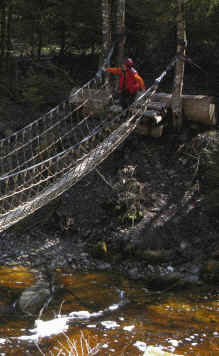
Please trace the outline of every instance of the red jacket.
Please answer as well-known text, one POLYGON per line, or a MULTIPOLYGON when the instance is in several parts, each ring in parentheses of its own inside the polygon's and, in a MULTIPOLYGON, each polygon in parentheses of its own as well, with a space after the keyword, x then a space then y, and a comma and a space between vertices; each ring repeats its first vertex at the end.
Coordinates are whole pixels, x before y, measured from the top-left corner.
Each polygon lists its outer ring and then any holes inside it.
POLYGON ((125 71, 124 71, 120 68, 106 68, 106 71, 110 72, 110 73, 119 75, 120 77, 120 90, 126 90, 133 94, 142 89, 143 90, 145 90, 145 86, 144 81, 142 78, 133 67, 129 69, 125 71))

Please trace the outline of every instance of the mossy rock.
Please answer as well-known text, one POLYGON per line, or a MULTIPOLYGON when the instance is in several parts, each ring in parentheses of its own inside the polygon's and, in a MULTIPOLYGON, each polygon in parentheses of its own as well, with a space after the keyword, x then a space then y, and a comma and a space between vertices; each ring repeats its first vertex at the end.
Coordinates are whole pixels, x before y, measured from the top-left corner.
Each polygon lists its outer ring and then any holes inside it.
POLYGON ((107 245, 105 241, 101 241, 97 242, 93 247, 92 250, 92 256, 96 258, 101 258, 106 259, 104 258, 108 257, 108 250, 107 245))

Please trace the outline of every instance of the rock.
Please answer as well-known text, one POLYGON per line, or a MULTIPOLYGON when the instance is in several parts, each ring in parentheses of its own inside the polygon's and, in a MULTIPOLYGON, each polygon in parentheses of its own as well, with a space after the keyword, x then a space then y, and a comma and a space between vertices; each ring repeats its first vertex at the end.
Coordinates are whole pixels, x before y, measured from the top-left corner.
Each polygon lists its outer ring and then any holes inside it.
POLYGON ((157 264, 167 262, 169 262, 173 254, 171 250, 158 249, 156 250, 147 249, 142 252, 141 253, 145 261, 151 264, 157 264))
POLYGON ((178 272, 170 272, 172 273, 165 274, 163 275, 159 273, 149 273, 145 276, 145 280, 151 288, 165 289, 168 288, 181 285, 184 284, 183 281, 183 274, 182 274, 178 272))
POLYGON ((102 263, 98 265, 96 265, 96 266, 99 271, 107 271, 111 269, 111 264, 109 263, 102 263))
POLYGON ((199 276, 192 274, 188 274, 184 276, 183 281, 187 284, 192 284, 190 285, 194 284, 197 284, 200 280, 199 276))
POLYGON ((210 282, 219 282, 219 261, 214 259, 210 259, 202 266, 201 273, 201 277, 204 281, 208 283, 208 282, 212 283, 210 282))
POLYGON ((19 299, 19 303, 18 303, 21 310, 26 313, 32 315, 38 313, 40 310, 48 300, 51 295, 50 286, 49 282, 48 282, 44 280, 38 280, 36 284, 24 290, 21 295, 19 299))
POLYGON ((139 276, 139 272, 137 267, 133 267, 132 269, 128 270, 128 274, 129 278, 133 279, 134 280, 138 280, 139 276))
POLYGON ((183 240, 180 242, 180 248, 182 251, 185 250, 190 247, 190 245, 187 241, 183 240))

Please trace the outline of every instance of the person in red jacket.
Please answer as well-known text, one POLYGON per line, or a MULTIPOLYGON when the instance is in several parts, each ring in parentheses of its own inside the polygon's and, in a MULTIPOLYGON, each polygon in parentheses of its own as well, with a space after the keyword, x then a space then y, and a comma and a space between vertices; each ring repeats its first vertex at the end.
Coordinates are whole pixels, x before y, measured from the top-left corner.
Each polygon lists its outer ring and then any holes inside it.
POLYGON ((123 64, 121 68, 119 67, 114 67, 106 68, 105 70, 110 73, 115 74, 120 76, 120 105, 121 105, 123 109, 125 109, 129 106, 135 101, 137 94, 137 92, 141 90, 145 90, 145 84, 143 79, 134 68, 133 66, 134 64, 132 59, 128 58, 123 64))

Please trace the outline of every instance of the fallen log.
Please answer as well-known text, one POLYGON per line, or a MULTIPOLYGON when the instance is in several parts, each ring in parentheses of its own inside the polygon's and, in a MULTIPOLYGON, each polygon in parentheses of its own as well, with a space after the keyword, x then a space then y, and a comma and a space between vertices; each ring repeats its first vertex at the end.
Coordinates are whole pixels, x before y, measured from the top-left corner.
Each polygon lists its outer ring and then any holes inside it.
MULTIPOLYGON (((182 95, 182 100, 183 114, 185 119, 189 121, 194 121, 203 124, 207 126, 215 126, 217 123, 217 113, 216 109, 215 98, 211 96, 199 95, 182 95)), ((152 96, 151 101, 166 104, 167 107, 171 109, 171 104, 172 94, 162 93, 157 93, 152 96)))
MULTIPOLYGON (((215 101, 215 98, 211 96, 201 95, 182 95, 182 99, 183 115, 185 120, 192 121, 199 123, 206 126, 215 126, 217 123, 217 113, 215 101)), ((70 96, 69 101, 77 105, 84 101, 83 110, 92 116, 100 116, 107 115, 107 112, 113 103, 111 94, 104 90, 88 89, 84 89, 82 95, 76 96, 70 96), (88 98, 87 102, 84 98, 88 98)), ((162 116, 163 120, 168 110, 171 116, 171 104, 172 94, 164 93, 155 93, 151 98, 147 106, 148 110, 144 113, 144 117, 147 117, 147 111, 153 110, 162 116)), ((147 128, 143 131, 143 126, 147 126, 148 124, 147 120, 144 120, 138 125, 139 129, 137 130, 140 134, 140 127, 143 135, 152 130, 147 128)), ((141 99, 137 105, 137 108, 141 104, 141 99)), ((150 115, 148 112, 148 117, 150 115)), ((159 132, 161 131, 159 128, 159 132)))

